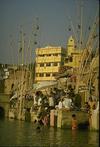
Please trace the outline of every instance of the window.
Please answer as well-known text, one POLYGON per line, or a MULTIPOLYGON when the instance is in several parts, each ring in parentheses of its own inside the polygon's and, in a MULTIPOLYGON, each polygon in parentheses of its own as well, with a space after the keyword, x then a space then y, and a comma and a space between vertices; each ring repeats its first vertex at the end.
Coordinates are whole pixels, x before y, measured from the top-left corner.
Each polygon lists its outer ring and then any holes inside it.
POLYGON ((40 67, 44 67, 44 63, 42 63, 41 62, 40 67))
POLYGON ((39 57, 44 57, 44 53, 43 55, 39 55, 39 57))
POLYGON ((50 77, 50 73, 46 73, 46 77, 50 77))
POLYGON ((51 66, 51 63, 46 63, 46 66, 51 66))
POLYGON ((41 73, 40 72, 39 77, 44 77, 44 75, 45 74, 41 73))
POLYGON ((55 77, 57 74, 58 73, 54 73, 51 75, 55 77))
POLYGON ((53 66, 57 66, 58 64, 59 63, 55 62, 54 61, 53 66))
POLYGON ((54 56, 59 56, 61 54, 56 53, 54 54, 52 55, 54 56))
POLYGON ((51 56, 51 54, 47 54, 46 56, 51 56))
POLYGON ((70 62, 74 61, 73 60, 72 56, 70 56, 69 59, 70 62))
POLYGON ((68 58, 65 58, 65 63, 68 63, 68 58))

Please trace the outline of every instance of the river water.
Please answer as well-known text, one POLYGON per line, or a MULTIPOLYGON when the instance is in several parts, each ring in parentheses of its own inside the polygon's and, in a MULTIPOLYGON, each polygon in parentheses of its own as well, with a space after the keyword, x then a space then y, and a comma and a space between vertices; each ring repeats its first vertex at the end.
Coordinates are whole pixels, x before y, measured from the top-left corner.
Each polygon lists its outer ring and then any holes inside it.
POLYGON ((41 130, 36 130, 36 128, 35 124, 31 122, 27 122, 16 120, 9 119, 11 120, 6 119, 2 119, 1 121, 0 119, 0 146, 24 146, 43 147, 99 147, 99 133, 94 131, 84 130, 79 130, 75 131, 75 130, 64 129, 49 127, 41 127, 41 130))

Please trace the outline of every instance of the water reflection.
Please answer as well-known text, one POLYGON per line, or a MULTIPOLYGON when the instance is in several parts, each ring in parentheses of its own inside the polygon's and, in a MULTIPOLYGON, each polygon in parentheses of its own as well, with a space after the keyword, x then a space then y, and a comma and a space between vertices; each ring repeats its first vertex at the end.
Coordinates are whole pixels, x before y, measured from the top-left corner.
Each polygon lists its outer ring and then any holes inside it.
POLYGON ((31 146, 36 146, 40 147, 44 146, 48 147, 47 146, 53 147, 51 146, 64 147, 62 146, 67 147, 98 147, 99 145, 99 140, 98 142, 99 137, 99 133, 97 132, 84 131, 74 130, 72 132, 72 130, 49 127, 44 127, 46 126, 41 127, 41 130, 39 131, 36 130, 36 126, 32 123, 28 122, 13 120, 0 120, 0 146, 5 145, 14 145, 31 146))
POLYGON ((95 145, 93 146, 97 145, 98 147, 99 142, 99 138, 98 133, 94 132, 89 132, 88 140, 88 144, 91 145, 95 145))
POLYGON ((77 130, 72 130, 72 142, 75 142, 77 138, 77 130))

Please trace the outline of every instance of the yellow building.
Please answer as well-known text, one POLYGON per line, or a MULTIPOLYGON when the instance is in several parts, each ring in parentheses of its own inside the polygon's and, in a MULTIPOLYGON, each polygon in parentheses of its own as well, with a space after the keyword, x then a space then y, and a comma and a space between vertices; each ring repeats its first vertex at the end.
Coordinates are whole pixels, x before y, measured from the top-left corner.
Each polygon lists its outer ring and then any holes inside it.
POLYGON ((68 39, 67 50, 67 55, 64 61, 64 65, 67 66, 69 66, 73 68, 78 68, 80 64, 81 60, 82 51, 80 51, 77 49, 76 48, 75 42, 73 37, 72 36, 68 39))
POLYGON ((65 49, 61 47, 47 46, 48 47, 41 48, 37 48, 36 51, 36 63, 35 76, 35 80, 36 82, 45 81, 51 81, 55 80, 55 75, 58 73, 60 66, 64 64, 64 60, 66 52, 66 50, 65 49))

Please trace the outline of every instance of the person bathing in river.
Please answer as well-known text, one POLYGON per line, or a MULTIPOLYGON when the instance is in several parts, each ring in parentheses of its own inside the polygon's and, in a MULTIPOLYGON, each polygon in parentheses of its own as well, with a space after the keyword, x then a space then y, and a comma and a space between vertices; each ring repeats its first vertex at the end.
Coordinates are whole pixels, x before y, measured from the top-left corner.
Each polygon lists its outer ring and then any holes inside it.
POLYGON ((46 126, 48 125, 48 118, 47 114, 43 117, 42 121, 45 127, 46 126))
POLYGON ((34 122, 35 125, 36 123, 36 130, 39 130, 40 131, 42 126, 44 125, 42 121, 42 117, 40 115, 34 122))
POLYGON ((72 130, 76 130, 77 128, 77 122, 76 115, 74 114, 72 114, 72 130))

